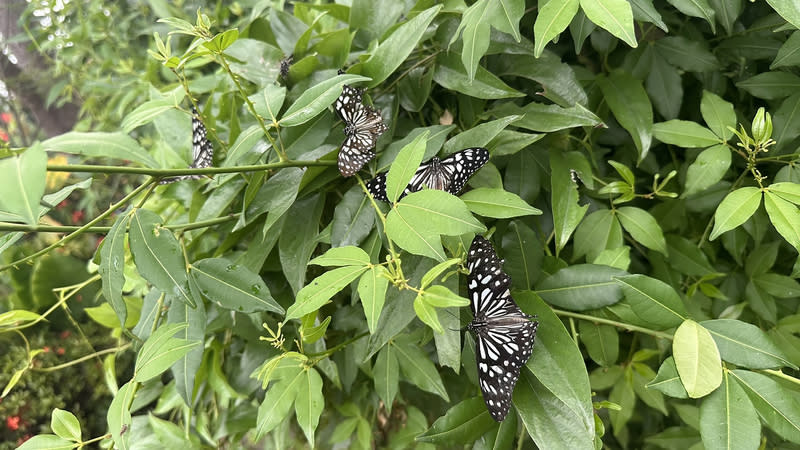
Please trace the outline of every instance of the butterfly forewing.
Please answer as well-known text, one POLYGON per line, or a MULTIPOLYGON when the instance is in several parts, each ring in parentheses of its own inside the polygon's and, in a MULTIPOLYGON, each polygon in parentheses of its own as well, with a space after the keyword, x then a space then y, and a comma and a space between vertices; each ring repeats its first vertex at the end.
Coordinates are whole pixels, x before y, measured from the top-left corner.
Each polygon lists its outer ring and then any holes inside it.
POLYGON ((354 174, 375 156, 373 149, 379 136, 388 129, 377 110, 362 103, 363 89, 353 88, 344 84, 342 93, 336 101, 334 107, 335 112, 345 123, 344 132, 346 137, 338 156, 338 166, 342 175, 348 177, 354 174))
POLYGON ((471 245, 467 260, 467 266, 470 271, 468 278, 468 287, 474 319, 468 326, 476 334, 476 355, 479 382, 487 408, 495 420, 502 421, 509 411, 513 389, 519 377, 520 369, 527 361, 531 354, 536 330, 538 323, 534 321, 517 306, 510 294, 510 278, 501 268, 503 261, 498 258, 491 244, 481 236, 476 236, 471 245))
MULTIPOLYGON (((480 147, 475 147, 462 150, 444 159, 433 158, 420 165, 400 198, 410 193, 420 191, 426 186, 432 189, 444 190, 454 195, 458 194, 472 175, 484 165, 489 159, 489 153, 487 149, 480 147)), ((367 188, 375 198, 384 201, 388 201, 385 189, 385 181, 386 171, 377 175, 374 179, 367 183, 367 188)))
MULTIPOLYGON (((196 109, 192 106, 192 162, 188 168, 206 168, 211 166, 213 161, 213 146, 207 138, 207 131, 205 126, 196 109)), ((193 179, 201 179, 205 176, 197 175, 183 175, 162 179, 158 184, 167 184, 182 180, 193 179)))

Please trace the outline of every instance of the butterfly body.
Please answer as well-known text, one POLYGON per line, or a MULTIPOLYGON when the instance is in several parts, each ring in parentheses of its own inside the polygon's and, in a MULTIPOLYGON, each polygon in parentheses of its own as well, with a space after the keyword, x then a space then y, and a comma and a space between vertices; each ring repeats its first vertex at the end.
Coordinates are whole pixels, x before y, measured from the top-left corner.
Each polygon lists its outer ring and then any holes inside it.
POLYGON ((334 104, 335 113, 345 122, 344 133, 346 137, 338 156, 338 166, 341 174, 346 177, 352 176, 375 156, 374 148, 378 139, 389 127, 384 123, 379 112, 373 108, 362 103, 364 89, 356 88, 344 84, 342 93, 334 104))
MULTIPOLYGON (((414 192, 420 191, 426 186, 431 189, 442 190, 456 195, 462 190, 469 178, 489 160, 489 153, 487 149, 480 147, 474 147, 461 150, 443 159, 434 157, 420 165, 404 191, 399 198, 414 192)), ((374 198, 383 201, 389 202, 386 192, 386 172, 382 172, 365 185, 374 198)))
POLYGON ((498 258, 490 242, 480 236, 476 236, 470 247, 467 260, 467 266, 470 271, 468 278, 468 289, 474 318, 468 325, 468 329, 476 334, 476 357, 478 368, 479 382, 486 405, 492 417, 497 421, 503 421, 509 410, 514 387, 519 377, 520 371, 531 355, 538 322, 521 310, 510 295, 510 278, 501 268, 503 260, 498 258))

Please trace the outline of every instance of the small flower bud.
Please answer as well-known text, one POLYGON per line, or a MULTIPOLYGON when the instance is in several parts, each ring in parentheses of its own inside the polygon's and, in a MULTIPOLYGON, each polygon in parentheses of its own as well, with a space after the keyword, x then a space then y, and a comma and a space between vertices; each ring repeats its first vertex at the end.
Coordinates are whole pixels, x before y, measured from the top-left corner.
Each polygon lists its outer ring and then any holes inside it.
POLYGON ((766 110, 762 107, 757 111, 752 123, 751 132, 754 139, 757 145, 765 143, 770 139, 773 129, 771 115, 765 111, 766 110))

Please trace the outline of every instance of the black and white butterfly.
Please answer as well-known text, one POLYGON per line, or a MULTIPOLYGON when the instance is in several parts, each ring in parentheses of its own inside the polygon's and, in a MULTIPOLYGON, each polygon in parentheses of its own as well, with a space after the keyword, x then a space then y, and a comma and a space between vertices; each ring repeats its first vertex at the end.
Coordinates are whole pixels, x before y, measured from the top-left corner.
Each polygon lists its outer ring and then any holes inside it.
MULTIPOLYGON (((210 167, 213 161, 213 147, 211 143, 207 138, 207 130, 196 109, 192 106, 192 145, 193 161, 188 168, 205 168, 210 167)), ((202 175, 183 175, 162 179, 158 184, 166 184, 188 179, 201 179, 206 177, 202 175)))
MULTIPOLYGON (((410 193, 422 190, 424 186, 433 189, 443 190, 456 196, 463 188, 469 178, 489 160, 489 153, 486 148, 476 147, 462 150, 442 159, 435 157, 420 165, 406 188, 399 198, 401 198, 410 193)), ((389 202, 386 192, 386 172, 382 172, 366 184, 367 188, 374 198, 383 201, 389 202)))
POLYGON ((342 93, 335 102, 334 109, 338 115, 345 123, 344 132, 346 136, 338 156, 338 166, 341 174, 346 177, 351 176, 357 172, 375 156, 374 147, 379 136, 389 129, 383 121, 379 112, 373 108, 362 103, 364 89, 356 88, 344 85, 342 93))
POLYGON ((521 367, 525 364, 531 355, 538 322, 521 310, 510 295, 510 278, 501 268, 504 261, 499 259, 491 243, 481 236, 476 236, 472 242, 467 258, 467 266, 470 271, 468 278, 468 290, 471 302, 471 309, 474 317, 467 327, 476 335, 476 355, 479 382, 486 405, 492 417, 498 422, 504 420, 509 410, 514 387, 519 377, 521 367))

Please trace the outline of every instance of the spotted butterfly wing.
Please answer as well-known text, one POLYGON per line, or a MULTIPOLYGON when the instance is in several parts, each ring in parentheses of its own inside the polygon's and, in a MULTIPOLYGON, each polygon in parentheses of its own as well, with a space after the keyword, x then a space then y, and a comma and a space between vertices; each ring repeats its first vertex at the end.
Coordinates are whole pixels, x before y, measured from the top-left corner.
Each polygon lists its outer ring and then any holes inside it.
POLYGON ((338 156, 338 166, 341 174, 346 177, 352 176, 375 156, 374 147, 379 136, 389 129, 383 122, 380 113, 373 108, 362 103, 362 99, 364 90, 344 85, 342 93, 336 101, 334 107, 337 114, 345 123, 344 132, 346 137, 338 156))
MULTIPOLYGON (((205 168, 210 167, 213 161, 213 146, 207 138, 207 130, 196 109, 192 106, 192 146, 193 160, 188 168, 205 168)), ((166 184, 188 179, 200 179, 205 177, 200 175, 184 175, 180 176, 166 178, 160 181, 159 184, 166 184)))
POLYGON ((509 410, 514 387, 519 377, 521 367, 525 364, 531 355, 535 335, 538 323, 522 311, 510 295, 510 278, 502 269, 503 260, 498 258, 490 242, 481 236, 476 236, 471 244, 467 259, 467 265, 470 272, 468 276, 468 289, 474 318, 468 326, 476 335, 476 355, 479 382, 486 405, 492 417, 498 422, 504 420, 509 410))
MULTIPOLYGON (((406 188, 399 198, 401 198, 410 193, 422 190, 424 186, 433 189, 443 190, 456 196, 463 188, 469 178, 489 160, 489 153, 487 149, 480 147, 463 149, 443 159, 435 157, 420 165, 406 188)), ((386 193, 386 172, 382 172, 366 184, 367 188, 375 199, 388 202, 389 200, 386 193)))

